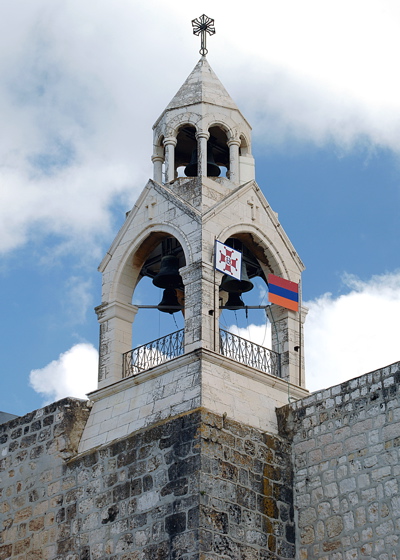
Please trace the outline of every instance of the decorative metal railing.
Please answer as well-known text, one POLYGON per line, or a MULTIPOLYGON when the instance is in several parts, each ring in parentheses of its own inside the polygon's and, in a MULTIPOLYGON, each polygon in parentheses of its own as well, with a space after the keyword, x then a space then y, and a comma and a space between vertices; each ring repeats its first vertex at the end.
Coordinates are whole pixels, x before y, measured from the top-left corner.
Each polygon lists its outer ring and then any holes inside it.
POLYGON ((266 373, 279 377, 281 377, 280 358, 279 354, 262 346, 256 344, 227 331, 220 329, 220 353, 225 356, 245 365, 258 369, 266 373))
POLYGON ((182 329, 173 333, 131 350, 123 355, 123 376, 124 378, 136 375, 151 368, 164 363, 184 353, 184 330, 182 329))
MULTIPOLYGON (((157 366, 183 354, 184 352, 184 328, 175 332, 129 351, 123 355, 123 378, 134 376, 151 368, 157 366)), ((228 331, 220 329, 220 353, 229 358, 243 364, 257 369, 274 376, 281 377, 280 368, 280 354, 242 338, 228 331)))

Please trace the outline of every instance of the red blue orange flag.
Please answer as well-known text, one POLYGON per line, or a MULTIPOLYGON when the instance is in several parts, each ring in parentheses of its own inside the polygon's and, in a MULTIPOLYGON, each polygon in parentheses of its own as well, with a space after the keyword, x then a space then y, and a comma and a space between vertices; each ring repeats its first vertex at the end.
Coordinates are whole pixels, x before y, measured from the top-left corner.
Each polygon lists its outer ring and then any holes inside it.
POLYGON ((299 287, 297 283, 281 278, 272 274, 268 274, 269 296, 269 301, 278 305, 297 312, 299 307, 299 287))

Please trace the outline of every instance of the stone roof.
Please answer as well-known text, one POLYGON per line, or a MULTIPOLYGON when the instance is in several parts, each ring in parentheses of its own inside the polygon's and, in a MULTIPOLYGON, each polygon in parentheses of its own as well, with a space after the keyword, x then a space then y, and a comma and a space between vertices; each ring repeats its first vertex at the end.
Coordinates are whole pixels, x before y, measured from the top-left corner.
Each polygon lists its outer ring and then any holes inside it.
POLYGON ((199 103, 207 103, 224 107, 230 109, 239 110, 237 106, 228 93, 210 66, 206 58, 202 57, 172 100, 166 108, 167 111, 173 109, 199 103))

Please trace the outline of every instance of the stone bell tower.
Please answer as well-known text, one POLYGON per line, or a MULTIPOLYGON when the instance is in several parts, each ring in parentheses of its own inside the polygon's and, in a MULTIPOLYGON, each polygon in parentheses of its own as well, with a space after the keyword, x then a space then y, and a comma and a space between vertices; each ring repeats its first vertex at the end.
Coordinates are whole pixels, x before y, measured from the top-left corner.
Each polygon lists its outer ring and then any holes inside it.
POLYGON ((304 267, 255 180, 250 127, 207 63, 204 36, 213 28, 211 19, 203 16, 194 22, 194 31, 203 34, 201 59, 154 126, 153 173, 99 267, 103 275, 103 300, 97 311, 100 324, 100 360, 98 389, 89 395, 90 401, 67 398, 0 425, 0 560, 332 560, 364 558, 398 558, 400 515, 399 479, 400 403, 400 362, 309 396, 304 386, 301 325, 306 314, 273 305, 267 307, 272 326, 272 349, 264 348, 219 327, 221 309, 243 308, 254 281, 269 283, 271 298, 294 309, 298 306, 285 300, 304 267), (132 349, 132 334, 139 314, 183 313, 184 328, 132 349), (144 305, 132 305, 137 284, 150 281, 163 290, 162 301, 149 312, 144 305))
MULTIPOLYGON (((219 317, 232 291, 241 307, 240 295, 252 286, 251 279, 259 276, 266 282, 270 272, 298 284, 304 266, 255 180, 255 165, 251 149, 251 127, 211 68, 204 54, 154 125, 153 161, 154 171, 100 265, 103 280, 102 303, 96 309, 100 326, 100 354, 98 389, 89 395, 93 406, 80 443, 81 453, 131 438, 148 438, 148 453, 157 455, 159 477, 141 498, 143 509, 153 516, 162 506, 168 514, 153 545, 158 548, 168 540, 171 557, 192 559, 191 552, 211 553, 200 558, 251 558, 232 551, 240 549, 271 552, 277 558, 292 557, 294 527, 289 452, 279 439, 276 408, 305 395, 301 326, 306 310, 299 314, 272 304, 268 310, 273 322, 271 351, 219 328, 219 317), (132 350, 132 331, 137 313, 147 312, 131 301, 138 283, 146 276, 165 289, 159 312, 184 312, 184 329, 132 350), (215 265, 215 240, 242 253, 242 280, 234 285, 215 265), (166 444, 174 451, 164 458, 162 450, 166 444), (167 479, 159 471, 164 460, 167 465, 167 479)), ((143 550, 138 543, 131 550, 143 550)))
MULTIPOLYGON (((100 358, 98 390, 90 396, 96 403, 111 398, 129 386, 132 398, 138 400, 138 385, 145 387, 154 398, 132 416, 124 416, 126 433, 181 412, 201 406, 261 429, 276 431, 275 407, 287 404, 288 392, 293 399, 304 396, 304 369, 298 358, 303 355, 298 313, 274 305, 270 306, 269 314, 273 321, 273 349, 269 351, 220 331, 219 314, 228 294, 223 289, 223 273, 214 268, 215 239, 241 250, 248 277, 260 276, 266 281, 269 272, 294 282, 299 282, 303 264, 255 180, 255 166, 251 151, 251 128, 203 56, 155 124, 153 152, 154 177, 147 184, 100 265, 103 276, 103 302, 97 309, 100 326, 100 358), (131 303, 134 290, 144 276, 156 277, 162 265, 162 258, 171 255, 177 264, 175 290, 182 297, 185 327, 179 338, 162 341, 163 347, 141 348, 139 353, 131 350, 135 316, 140 309, 131 303), (165 387, 178 378, 181 386, 189 371, 196 380, 189 391, 176 392, 162 404, 165 387), (269 362, 269 369, 260 364, 269 362)), ((84 439, 84 446, 100 443, 106 431, 108 441, 122 434, 121 422, 116 428, 114 416, 108 429, 108 421, 101 420, 101 430, 90 443, 89 432, 84 439)))

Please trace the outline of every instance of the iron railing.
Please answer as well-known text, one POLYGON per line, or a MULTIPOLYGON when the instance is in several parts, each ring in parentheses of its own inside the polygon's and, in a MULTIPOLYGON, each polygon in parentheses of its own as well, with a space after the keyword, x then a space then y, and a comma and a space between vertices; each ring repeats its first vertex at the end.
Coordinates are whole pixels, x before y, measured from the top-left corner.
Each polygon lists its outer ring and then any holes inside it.
POLYGON ((164 363, 184 353, 184 328, 175 332, 131 350, 123 355, 123 378, 132 376, 164 363))
MULTIPOLYGON (((175 332, 131 350, 123 355, 123 378, 134 376, 151 368, 157 366, 183 354, 184 352, 184 328, 175 332)), ((243 364, 257 369, 274 376, 281 377, 280 360, 280 355, 277 353, 264 347, 242 338, 228 331, 220 329, 220 353, 229 358, 243 364)))
POLYGON ((252 367, 274 376, 281 377, 280 358, 279 354, 262 346, 256 344, 227 331, 220 329, 220 353, 225 356, 245 365, 252 367))

